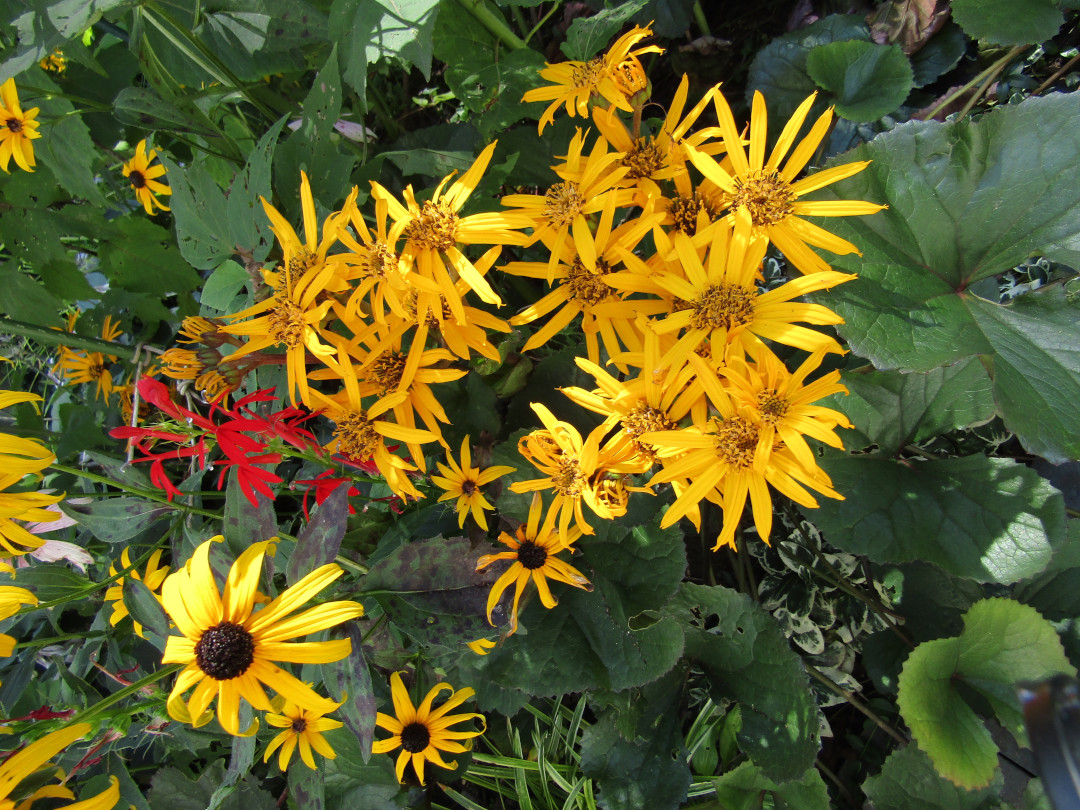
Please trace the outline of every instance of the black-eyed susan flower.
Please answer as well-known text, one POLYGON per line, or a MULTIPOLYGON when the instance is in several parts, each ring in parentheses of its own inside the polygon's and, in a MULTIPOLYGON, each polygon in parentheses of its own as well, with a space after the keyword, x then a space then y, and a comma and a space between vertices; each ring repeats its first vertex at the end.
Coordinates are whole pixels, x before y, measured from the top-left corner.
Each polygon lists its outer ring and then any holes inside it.
POLYGON ((208 558, 212 544, 224 540, 220 535, 201 544, 185 566, 168 577, 163 584, 163 607, 182 635, 168 637, 162 663, 184 663, 167 703, 169 714, 176 720, 202 725, 212 718, 207 710, 216 696, 218 721, 230 735, 251 735, 257 730, 258 720, 242 733, 239 727, 239 706, 241 697, 259 710, 273 711, 263 687, 268 685, 287 700, 324 715, 338 706, 272 662, 307 663, 328 663, 347 657, 352 649, 350 639, 295 643, 290 640, 337 625, 364 614, 361 604, 351 601, 333 601, 290 615, 343 574, 336 564, 320 566, 259 610, 255 609, 263 560, 273 541, 256 542, 233 563, 223 591, 219 592, 208 558), (193 688, 192 696, 185 702, 183 695, 193 688))
POLYGON ((123 175, 129 179, 137 199, 143 206, 148 215, 154 215, 154 206, 163 211, 170 211, 169 207, 165 205, 158 199, 157 195, 171 195, 171 188, 160 181, 167 171, 166 167, 161 164, 150 166, 157 156, 156 150, 152 149, 146 152, 146 139, 138 141, 132 159, 123 165, 123 175))
POLYGON ((34 172, 35 161, 32 140, 40 138, 41 134, 37 130, 39 124, 35 119, 39 111, 38 107, 23 111, 19 101, 14 79, 9 78, 0 87, 0 166, 7 174, 10 161, 13 157, 17 165, 22 169, 29 172, 34 172))
MULTIPOLYGON (((0 586, 0 621, 14 616, 20 610, 23 605, 38 605, 38 599, 34 594, 25 588, 14 586, 0 586)), ((5 658, 12 655, 17 640, 8 634, 0 633, 0 658, 5 658)))
MULTIPOLYGON (((281 713, 269 713, 265 716, 267 724, 272 727, 285 729, 270 742, 264 755, 263 761, 267 762, 276 750, 280 749, 278 764, 281 771, 286 771, 293 753, 299 746, 300 756, 305 765, 313 770, 317 769, 312 749, 327 759, 336 759, 336 753, 323 736, 324 732, 342 727, 342 722, 325 717, 324 713, 305 708, 289 701, 285 701, 281 713)), ((341 703, 334 703, 334 708, 340 707, 341 703)))
POLYGON ((471 688, 456 690, 448 683, 439 683, 432 688, 418 707, 414 706, 398 672, 394 672, 390 678, 392 698, 396 717, 379 712, 376 717, 376 725, 391 733, 391 738, 375 741, 372 749, 375 754, 389 753, 400 747, 403 749, 396 761, 395 772, 400 783, 403 779, 406 766, 411 762, 421 785, 425 784, 424 770, 426 761, 448 770, 456 769, 456 763, 443 761, 440 751, 458 754, 468 751, 458 740, 468 740, 485 732, 486 724, 483 715, 476 713, 448 714, 474 695, 475 691, 471 688), (451 726, 474 719, 480 720, 485 727, 477 731, 452 731, 451 726), (443 690, 451 694, 437 709, 432 708, 434 702, 443 690))
POLYGON ((821 171, 797 181, 796 177, 805 167, 830 129, 832 108, 821 115, 804 139, 792 150, 796 137, 813 104, 816 94, 810 96, 799 106, 780 134, 769 158, 765 159, 767 114, 763 96, 755 91, 752 107, 748 151, 744 151, 737 126, 729 106, 721 93, 715 93, 714 103, 731 167, 730 173, 710 156, 687 144, 686 150, 690 159, 701 173, 729 194, 728 204, 733 211, 747 211, 756 232, 766 235, 798 270, 807 274, 828 271, 830 266, 809 247, 820 247, 841 255, 859 252, 856 246, 806 220, 804 216, 834 217, 873 214, 885 206, 863 201, 807 201, 800 198, 816 190, 862 171, 869 162, 852 162, 821 171))
MULTIPOLYGON (((118 358, 114 355, 98 352, 88 352, 61 346, 58 360, 52 371, 63 376, 66 382, 95 384, 95 400, 101 395, 107 403, 115 387, 111 366, 118 358)), ((102 326, 101 335, 102 340, 113 342, 124 334, 118 322, 113 319, 111 315, 107 315, 102 326)), ((72 332, 78 316, 78 311, 68 317, 67 331, 72 332)))
POLYGON ((54 48, 52 52, 41 59, 38 64, 43 70, 61 75, 66 71, 67 64, 67 60, 61 48, 54 48))
MULTIPOLYGON (((159 566, 163 550, 159 549, 152 554, 142 575, 135 569, 131 570, 127 576, 136 581, 142 581, 156 596, 169 571, 169 566, 159 566)), ((113 609, 109 624, 114 627, 124 618, 129 615, 129 611, 123 599, 123 586, 125 577, 115 580, 104 596, 106 602, 113 601, 113 609)), ((121 555, 120 571, 131 567, 130 548, 126 546, 121 555)), ((134 632, 145 639, 142 626, 138 621, 133 621, 134 632)), ((109 574, 114 577, 118 571, 115 563, 110 563, 109 574)))
MULTIPOLYGON (((0 432, 0 485, 0 556, 20 555, 43 545, 43 541, 16 522, 16 520, 49 523, 58 519, 59 514, 44 508, 63 499, 65 494, 50 494, 43 492, 5 492, 28 475, 35 475, 53 463, 57 459, 50 450, 37 441, 0 432)), ((0 391, 0 410, 21 402, 39 402, 42 397, 32 394, 14 391, 0 391)))
POLYGON ((494 584, 487 600, 487 617, 492 625, 492 612, 506 589, 512 585, 515 589, 512 608, 509 635, 515 634, 518 624, 519 601, 530 580, 535 584, 543 605, 549 609, 555 607, 558 601, 551 592, 548 579, 565 583, 586 591, 592 591, 592 585, 578 570, 554 556, 559 552, 566 549, 582 535, 577 528, 571 528, 567 543, 562 542, 555 526, 557 511, 550 509, 541 525, 540 519, 543 509, 542 496, 535 492, 531 503, 527 523, 519 526, 515 538, 502 531, 499 541, 510 547, 512 551, 482 556, 478 561, 476 570, 481 571, 500 559, 514 561, 494 584))
POLYGON ((471 512, 477 523, 484 531, 489 530, 484 510, 493 510, 494 506, 486 500, 481 488, 491 483, 501 476, 515 471, 513 467, 497 465, 483 469, 472 466, 470 438, 467 434, 462 441, 459 465, 448 451, 445 457, 449 466, 437 463, 441 476, 432 475, 431 480, 437 486, 447 491, 439 497, 440 502, 457 498, 456 509, 459 519, 459 528, 463 527, 467 515, 471 512))
MULTIPOLYGON (((89 723, 76 723, 52 732, 26 746, 5 760, 0 767, 0 808, 26 810, 38 798, 71 799, 75 798, 70 789, 61 785, 48 784, 37 787, 29 797, 25 797, 18 806, 9 796, 20 783, 40 770, 51 758, 91 731, 89 723)), ((62 810, 111 810, 119 800, 119 784, 116 777, 111 777, 111 784, 103 792, 92 798, 62 806, 62 810)))
POLYGON ((545 101, 551 102, 540 118, 538 130, 541 134, 546 125, 553 122, 556 110, 562 105, 571 117, 579 115, 587 118, 589 104, 592 99, 603 98, 608 104, 628 112, 632 110, 629 100, 636 93, 646 88, 647 82, 639 57, 646 53, 663 53, 663 49, 655 45, 633 47, 640 41, 652 35, 651 28, 636 26, 613 43, 606 53, 587 62, 571 61, 546 65, 539 75, 551 84, 527 91, 522 98, 522 102, 545 101))

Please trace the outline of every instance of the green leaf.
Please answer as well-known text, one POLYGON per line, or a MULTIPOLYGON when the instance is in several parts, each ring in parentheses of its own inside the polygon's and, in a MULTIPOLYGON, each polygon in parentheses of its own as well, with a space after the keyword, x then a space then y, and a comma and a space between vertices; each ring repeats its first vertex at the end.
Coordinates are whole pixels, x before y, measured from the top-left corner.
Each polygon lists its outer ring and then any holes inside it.
POLYGON ((221 312, 229 312, 238 293, 250 280, 249 274, 243 267, 233 260, 226 260, 214 270, 206 280, 200 295, 200 302, 203 307, 208 307, 221 312))
POLYGON ((153 524, 175 511, 171 506, 135 497, 120 497, 96 500, 85 504, 78 504, 63 500, 59 505, 62 510, 78 523, 91 531, 98 539, 113 544, 124 543, 149 528, 153 524))
POLYGON ((0 83, 25 71, 57 47, 63 46, 99 20, 104 12, 129 4, 129 0, 56 0, 47 4, 41 3, 27 4, 27 10, 15 17, 15 8, 8 10, 10 24, 18 31, 14 40, 19 43, 13 54, 9 53, 0 67, 0 83))
POLYGON ((108 235, 108 242, 99 245, 100 269, 114 285, 123 289, 163 299, 174 293, 182 296, 201 286, 201 279, 175 247, 175 241, 171 233, 143 216, 122 217, 115 224, 115 232, 108 235))
POLYGON ((276 148, 275 161, 279 198, 294 200, 294 210, 299 211, 300 171, 305 171, 311 185, 313 197, 332 209, 345 194, 355 157, 339 153, 334 127, 341 114, 342 92, 336 47, 319 72, 304 102, 301 125, 287 140, 276 148))
POLYGON ((42 602, 64 599, 85 598, 87 587, 91 584, 89 579, 62 565, 56 564, 36 565, 18 571, 17 577, 7 581, 31 591, 42 602))
POLYGON ((369 0, 363 3, 356 3, 351 0, 333 0, 329 20, 329 37, 340 53, 344 69, 344 78, 356 91, 363 104, 366 97, 366 78, 369 67, 384 57, 406 60, 420 69, 426 77, 430 75, 433 46, 433 34, 440 5, 439 0, 369 0))
POLYGON ((42 137, 33 142, 35 158, 50 168, 61 185, 73 195, 101 208, 108 207, 101 193, 99 184, 95 177, 95 159, 99 153, 81 116, 70 101, 61 96, 62 90, 41 69, 33 72, 33 83, 40 88, 55 91, 58 95, 25 103, 22 107, 40 106, 42 123, 39 132, 42 137))
POLYGON ((685 583, 666 611, 685 625, 686 654, 700 661, 712 686, 712 693, 717 700, 734 700, 742 706, 742 727, 737 736, 740 745, 767 778, 778 781, 797 779, 812 765, 819 747, 816 704, 799 657, 793 652, 776 622, 747 596, 721 586, 705 586, 685 583))
POLYGON ((322 762, 319 770, 323 773, 326 805, 331 810, 356 810, 361 807, 373 810, 395 810, 399 805, 392 800, 402 792, 394 772, 394 758, 398 752, 378 756, 369 764, 365 764, 359 745, 354 737, 340 730, 328 732, 327 737, 337 755, 335 759, 322 762))
POLYGON ((1045 571, 1021 582, 1016 586, 1013 595, 1017 600, 1034 607, 1050 620, 1057 621, 1080 616, 1080 520, 1070 520, 1068 524, 1069 540, 1054 551, 1053 557, 1045 571))
POLYGON ((913 462, 870 456, 847 456, 828 450, 822 464, 839 492, 848 494, 847 500, 820 499, 820 507, 803 513, 823 531, 831 544, 879 563, 926 560, 954 575, 982 582, 1011 583, 1038 573, 1048 565, 1054 549, 1067 539, 1062 494, 1031 469, 1012 460, 977 456, 913 462))
POLYGON ((1052 0, 953 0, 951 5, 953 18, 969 36, 995 44, 1012 46, 1043 42, 1054 37, 1064 22, 1064 15, 1052 0))
POLYGON ((691 25, 696 0, 650 0, 645 6, 632 20, 643 26, 650 25, 657 36, 670 39, 677 39, 685 36, 689 39, 688 29, 691 25))
POLYGON ((990 810, 997 807, 1003 785, 1001 771, 996 771, 989 785, 977 790, 966 790, 943 778, 935 769, 928 756, 913 743, 904 748, 894 751, 887 758, 880 772, 864 781, 864 791, 876 810, 990 810))
MULTIPOLYGON (((205 810, 211 803, 216 790, 226 778, 226 768, 223 760, 217 759, 202 771, 197 781, 192 780, 176 767, 162 767, 153 774, 148 799, 152 810, 205 810)), ((276 800, 267 792, 259 788, 256 780, 249 776, 239 783, 235 792, 225 798, 219 806, 223 810, 277 810, 276 800)))
POLYGON ((297 537, 297 544, 290 557, 287 569, 287 582, 291 586, 318 567, 333 562, 339 550, 345 533, 349 509, 348 494, 352 482, 346 482, 336 487, 316 510, 314 515, 297 537))
POLYGON ((255 492, 256 502, 254 506, 244 493, 239 481, 238 468, 234 467, 228 473, 222 533, 224 537, 225 545, 233 556, 238 558, 252 543, 267 540, 277 535, 278 530, 273 502, 255 492))
POLYGON ((975 690, 988 701, 995 715, 1023 745, 1023 717, 1013 686, 1020 680, 1040 680, 1058 673, 1075 675, 1076 670, 1067 660, 1054 628, 1033 608, 1008 599, 993 598, 976 603, 966 615, 964 631, 957 637, 925 642, 912 651, 900 675, 898 705, 920 748, 928 754, 938 772, 954 783, 969 790, 986 787, 993 780, 997 766, 997 748, 988 731, 956 687, 961 683, 975 690))
POLYGON ((691 779, 679 710, 686 678, 685 669, 677 668, 656 682, 634 690, 631 699, 642 711, 626 737, 618 729, 620 710, 610 707, 581 735, 581 770, 587 778, 597 780, 602 806, 616 810, 637 810, 641 808, 679 808, 685 803, 691 779))
POLYGON ((495 577, 490 571, 479 575, 475 569, 477 557, 495 550, 491 548, 471 549, 466 537, 445 538, 435 537, 406 543, 371 564, 364 582, 365 591, 372 592, 396 625, 420 642, 454 649, 491 632, 486 617, 486 598, 495 577))
POLYGON ((882 45, 859 40, 850 40, 819 45, 807 54, 807 71, 816 84, 836 96, 835 110, 838 115, 853 121, 874 121, 899 108, 913 88, 913 70, 910 62, 898 45, 882 45))
POLYGON ((185 170, 163 154, 159 157, 167 169, 169 183, 172 190, 170 205, 176 229, 177 242, 181 253, 186 261, 196 268, 216 267, 232 255, 234 249, 227 230, 227 203, 225 196, 208 171, 204 162, 196 160, 185 170))
POLYGON ((360 627, 351 621, 345 626, 345 630, 352 643, 352 652, 346 659, 322 665, 323 678, 329 693, 344 701, 339 710, 340 718, 359 743, 361 755, 364 762, 370 760, 377 710, 370 672, 363 653, 363 638, 360 627))
POLYGON ((166 640, 169 635, 169 621, 161 604, 145 583, 130 576, 125 576, 122 588, 122 599, 133 620, 142 626, 149 640, 160 650, 164 650, 166 640))
POLYGON ((955 362, 968 355, 991 353, 991 346, 978 327, 968 289, 979 280, 1007 271, 1037 253, 1070 266, 1080 266, 1080 200, 1064 190, 1058 178, 1080 172, 1080 132, 1074 125, 1080 106, 1076 94, 1057 94, 995 109, 974 122, 907 122, 844 155, 838 163, 872 160, 868 168, 817 193, 824 199, 870 200, 890 207, 871 216, 832 218, 820 224, 857 245, 864 255, 829 257, 835 268, 859 273, 859 278, 818 298, 847 321, 839 330, 857 353, 872 360, 876 367, 923 371, 955 362))
POLYGON ((162 130, 170 132, 201 135, 205 137, 217 137, 218 131, 203 116, 195 117, 199 114, 187 114, 187 106, 165 100, 153 89, 146 87, 126 87, 119 92, 113 101, 113 113, 119 121, 142 130, 162 130))
POLYGON ((266 259, 275 241, 260 199, 272 200, 271 167, 278 140, 288 117, 284 116, 263 135, 250 155, 242 172, 237 175, 231 186, 227 202, 231 241, 237 247, 249 251, 253 262, 261 262, 266 259))
POLYGON ((754 810, 763 806, 763 798, 766 794, 772 801, 771 806, 777 810, 826 810, 830 807, 828 792, 819 772, 813 768, 809 769, 798 779, 779 784, 765 776, 761 769, 752 762, 743 762, 737 767, 713 780, 717 798, 724 810, 754 810))
POLYGON ((21 320, 44 326, 59 326, 63 323, 59 313, 64 304, 40 284, 18 269, 14 262, 6 262, 0 268, 0 311, 16 320, 21 320))
POLYGON ((560 48, 570 60, 587 61, 609 45, 616 33, 637 13, 646 5, 647 0, 628 0, 615 8, 602 10, 592 16, 575 18, 567 31, 565 42, 560 44, 560 48))
POLYGON ((1066 290, 1055 286, 1020 296, 1009 306, 1002 306, 972 297, 967 302, 977 325, 992 349, 992 370, 994 395, 1006 426, 1017 435, 1026 449, 1056 464, 1080 457, 1080 432, 1075 429, 1080 420, 1080 285, 1073 283, 1066 290))
MULTIPOLYGON (((799 104, 819 88, 807 72, 807 59, 811 50, 824 44, 852 40, 870 41, 870 32, 862 15, 830 15, 806 27, 781 35, 758 52, 750 66, 747 87, 747 97, 752 99, 753 91, 758 90, 766 97, 769 116, 768 131, 775 137, 799 104)), ((828 107, 827 99, 819 98, 814 105, 811 116, 818 115, 828 107)))
POLYGON ((295 801, 297 806, 306 810, 325 810, 325 796, 324 773, 318 769, 313 769, 306 767, 293 767, 289 769, 288 780, 290 797, 295 801))
POLYGON ((910 55, 914 76, 914 86, 921 88, 931 83, 956 66, 966 51, 967 41, 961 28, 950 20, 917 51, 910 55))
POLYGON ((902 374, 894 371, 843 374, 841 379, 851 393, 834 395, 821 403, 840 410, 851 420, 861 438, 841 431, 845 446, 856 449, 875 443, 882 455, 893 455, 908 444, 916 443, 950 431, 985 423, 991 419, 995 412, 991 381, 978 359, 970 358, 954 365, 923 373, 902 374))

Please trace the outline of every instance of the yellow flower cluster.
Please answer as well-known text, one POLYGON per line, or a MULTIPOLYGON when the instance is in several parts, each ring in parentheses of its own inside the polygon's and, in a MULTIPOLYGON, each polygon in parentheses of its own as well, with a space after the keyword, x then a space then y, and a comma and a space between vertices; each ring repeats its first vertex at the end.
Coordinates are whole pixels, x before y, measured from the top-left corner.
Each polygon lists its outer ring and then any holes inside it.
MULTIPOLYGON (((53 373, 60 374, 68 383, 86 383, 95 385, 95 400, 101 395, 107 404, 114 390, 118 390, 110 366, 118 360, 116 355, 72 349, 60 345, 58 360, 53 367, 53 373)), ((111 315, 107 315, 104 322, 101 333, 102 340, 114 342, 124 333, 118 323, 114 321, 111 315)), ((80 312, 76 311, 68 315, 66 321, 66 332, 73 333, 80 312)))
MULTIPOLYGON (((55 521, 60 515, 45 508, 63 499, 64 494, 47 494, 43 492, 12 492, 6 491, 18 484, 28 475, 37 475, 56 461, 56 456, 46 447, 36 440, 0 433, 0 557, 20 555, 41 546, 43 541, 18 524, 16 520, 44 523, 55 521)), ((13 391, 0 391, 0 410, 22 402, 39 402, 41 397, 28 393, 13 391)), ((0 570, 12 571, 12 566, 0 560, 0 570)))

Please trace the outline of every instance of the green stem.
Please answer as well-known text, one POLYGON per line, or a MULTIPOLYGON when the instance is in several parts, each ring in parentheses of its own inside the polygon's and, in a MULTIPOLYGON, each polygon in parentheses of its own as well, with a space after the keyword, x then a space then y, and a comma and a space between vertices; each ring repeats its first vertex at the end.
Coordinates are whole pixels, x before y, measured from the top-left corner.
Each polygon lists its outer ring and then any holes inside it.
MULTIPOLYGON (((1000 73, 1010 61, 1029 47, 1028 44, 1014 47, 1003 56, 977 75, 969 82, 947 96, 924 115, 918 116, 923 120, 931 120, 940 112, 973 88, 1000 73)), ((973 104, 965 108, 968 112, 973 104)), ((982 93, 977 93, 976 98, 982 93)))
POLYGON ((40 639, 16 643, 14 649, 20 649, 44 646, 48 645, 76 639, 81 640, 92 638, 98 638, 107 634, 103 631, 88 631, 80 633, 71 633, 40 639))
POLYGON ((552 5, 551 9, 545 14, 529 32, 524 41, 527 45, 533 37, 545 24, 554 14, 558 10, 561 5, 561 0, 557 0, 552 5))
POLYGON ((71 723, 85 722, 98 715, 117 703, 174 673, 183 668, 184 664, 170 664, 151 674, 110 695, 97 703, 81 712, 66 722, 71 723))
POLYGON ((114 355, 132 361, 136 360, 137 352, 135 347, 96 338, 79 336, 60 330, 34 325, 0 316, 0 333, 14 334, 29 338, 48 345, 61 346, 114 355))
POLYGON ((866 705, 857 698, 849 691, 838 685, 811 664, 804 661, 805 668, 809 674, 839 696, 844 698, 848 703, 873 722, 887 734, 902 746, 907 745, 909 741, 866 705))
POLYGON ((508 47, 513 50, 523 49, 527 47, 526 43, 515 34, 501 17, 493 12, 484 5, 483 0, 457 0, 458 4, 466 10, 482 25, 508 47))
POLYGON ((224 514, 205 510, 176 501, 171 501, 166 497, 157 493, 117 482, 110 478, 73 467, 54 463, 50 467, 57 471, 67 473, 93 481, 109 485, 155 502, 164 504, 179 510, 220 520, 224 519, 224 514))
POLYGON ((694 20, 704 36, 711 36, 711 30, 704 13, 700 0, 698 0, 694 3, 693 10, 693 14, 694 20))

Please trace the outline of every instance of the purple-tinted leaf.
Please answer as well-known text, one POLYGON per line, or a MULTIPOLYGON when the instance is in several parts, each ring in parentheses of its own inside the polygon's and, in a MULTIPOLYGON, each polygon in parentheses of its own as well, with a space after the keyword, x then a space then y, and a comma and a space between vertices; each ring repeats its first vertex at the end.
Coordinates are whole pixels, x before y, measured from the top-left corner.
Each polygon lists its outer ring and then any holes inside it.
POLYGON ((298 543, 289 560, 287 571, 287 582, 292 586, 304 576, 318 567, 333 561, 338 552, 345 532, 348 515, 348 490, 352 484, 346 483, 337 487, 318 508, 313 517, 298 536, 298 543))
POLYGON ((133 497, 119 497, 82 504, 75 504, 69 501, 60 503, 60 508, 73 519, 90 530, 99 539, 106 542, 118 544, 129 540, 142 532, 155 522, 173 511, 173 507, 133 497))
MULTIPOLYGON (((352 643, 352 652, 350 656, 340 661, 327 664, 322 667, 323 677, 332 697, 342 698, 344 702, 339 711, 341 719, 358 740, 365 764, 369 759, 373 742, 376 714, 376 704, 369 669, 363 654, 361 628, 351 623, 345 630, 352 643)), ((299 807, 309 807, 298 796, 299 807)))

